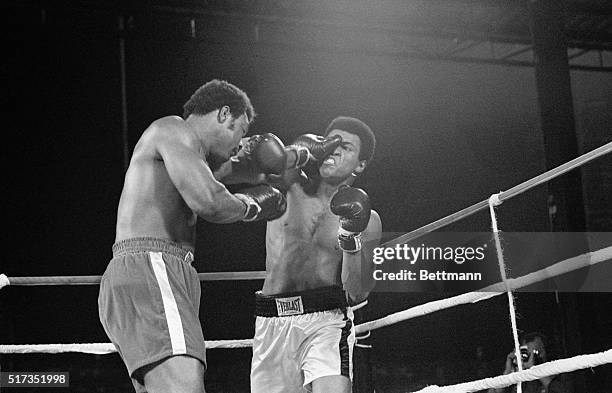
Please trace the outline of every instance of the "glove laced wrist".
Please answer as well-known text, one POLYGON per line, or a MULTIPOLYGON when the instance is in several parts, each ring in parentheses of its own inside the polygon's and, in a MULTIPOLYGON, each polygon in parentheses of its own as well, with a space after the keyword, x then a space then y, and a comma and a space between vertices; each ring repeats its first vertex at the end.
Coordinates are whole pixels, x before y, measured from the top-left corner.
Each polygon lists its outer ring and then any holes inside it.
POLYGON ((260 205, 251 197, 245 194, 238 193, 233 195, 241 200, 246 206, 246 210, 244 216, 241 220, 247 222, 254 221, 262 210, 260 205))
POLYGON ((292 167, 296 169, 304 167, 310 160, 312 156, 308 148, 303 146, 295 145, 291 145, 286 148, 287 150, 295 152, 296 156, 296 160, 294 166, 292 167))
POLYGON ((339 246, 344 252, 351 253, 356 253, 360 251, 362 247, 361 234, 360 232, 354 232, 348 231, 342 228, 339 228, 338 233, 338 242, 339 246))

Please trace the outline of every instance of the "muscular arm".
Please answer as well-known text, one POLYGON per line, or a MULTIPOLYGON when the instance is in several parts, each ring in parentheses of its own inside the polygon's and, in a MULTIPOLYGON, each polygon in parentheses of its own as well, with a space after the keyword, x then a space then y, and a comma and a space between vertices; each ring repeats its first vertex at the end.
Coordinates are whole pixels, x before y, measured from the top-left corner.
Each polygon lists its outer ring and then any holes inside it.
POLYGON ((212 172, 198 151, 199 143, 190 138, 189 134, 173 128, 161 125, 152 130, 155 146, 171 180, 189 208, 205 220, 216 223, 230 223, 243 219, 246 211, 246 204, 231 194, 220 182, 216 180, 212 172))
POLYGON ((343 252, 342 271, 342 280, 344 288, 349 295, 351 300, 356 303, 360 302, 366 299, 370 291, 374 288, 375 282, 373 276, 374 264, 372 263, 373 257, 373 249, 379 245, 382 233, 382 226, 380 218, 376 211, 372 211, 368 225, 366 229, 362 234, 362 247, 361 251, 354 253, 343 252), (363 270, 364 266, 367 269, 363 270))

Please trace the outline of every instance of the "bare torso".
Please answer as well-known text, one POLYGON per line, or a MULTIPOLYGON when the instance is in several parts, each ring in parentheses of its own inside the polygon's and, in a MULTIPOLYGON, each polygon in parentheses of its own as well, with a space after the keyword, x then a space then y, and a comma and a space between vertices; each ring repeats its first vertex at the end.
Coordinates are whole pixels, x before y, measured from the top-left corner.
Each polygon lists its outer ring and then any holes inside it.
MULTIPOLYGON (((187 205, 179 193, 169 176, 164 163, 156 149, 155 140, 157 131, 154 122, 143 134, 134 150, 130 165, 125 177, 124 185, 119 203, 115 241, 137 237, 154 237, 170 240, 193 248, 195 240, 195 232, 196 216, 187 205)), ((180 128, 171 132, 181 132, 180 128)), ((178 121, 175 126, 180 127, 178 121)))
POLYGON ((294 185, 289 191, 287 197, 287 211, 280 219, 267 223, 266 248, 267 253, 266 264, 267 273, 263 288, 263 294, 268 295, 305 290, 333 285, 341 285, 341 277, 342 253, 337 243, 337 233, 339 225, 338 217, 332 213, 329 207, 329 200, 311 196, 305 194, 300 186, 294 185))

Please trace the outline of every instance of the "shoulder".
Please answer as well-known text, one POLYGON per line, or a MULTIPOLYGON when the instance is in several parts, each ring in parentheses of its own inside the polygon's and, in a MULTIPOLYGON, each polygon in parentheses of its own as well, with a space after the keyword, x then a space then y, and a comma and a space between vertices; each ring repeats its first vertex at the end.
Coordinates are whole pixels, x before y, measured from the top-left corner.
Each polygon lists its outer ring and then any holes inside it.
POLYGON ((167 116, 156 120, 146 129, 141 138, 142 142, 158 145, 165 145, 169 144, 174 145, 197 146, 197 139, 194 133, 190 132, 188 127, 184 120, 177 116, 167 116))
POLYGON ((145 132, 157 137, 162 137, 170 135, 176 135, 189 134, 186 131, 188 127, 186 123, 182 118, 175 116, 167 116, 156 120, 152 122, 145 132))

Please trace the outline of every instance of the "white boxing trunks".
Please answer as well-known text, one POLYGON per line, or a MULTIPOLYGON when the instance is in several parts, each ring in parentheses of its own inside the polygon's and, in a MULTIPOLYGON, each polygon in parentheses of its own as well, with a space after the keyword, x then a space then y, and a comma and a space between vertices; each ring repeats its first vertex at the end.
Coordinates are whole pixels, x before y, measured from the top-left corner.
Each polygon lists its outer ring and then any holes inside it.
POLYGON ((256 320, 251 371, 251 393, 287 393, 308 391, 312 381, 321 377, 338 375, 352 379, 352 354, 355 341, 352 312, 347 306, 345 294, 341 287, 334 286, 293 293, 288 293, 266 296, 256 292, 256 320))

